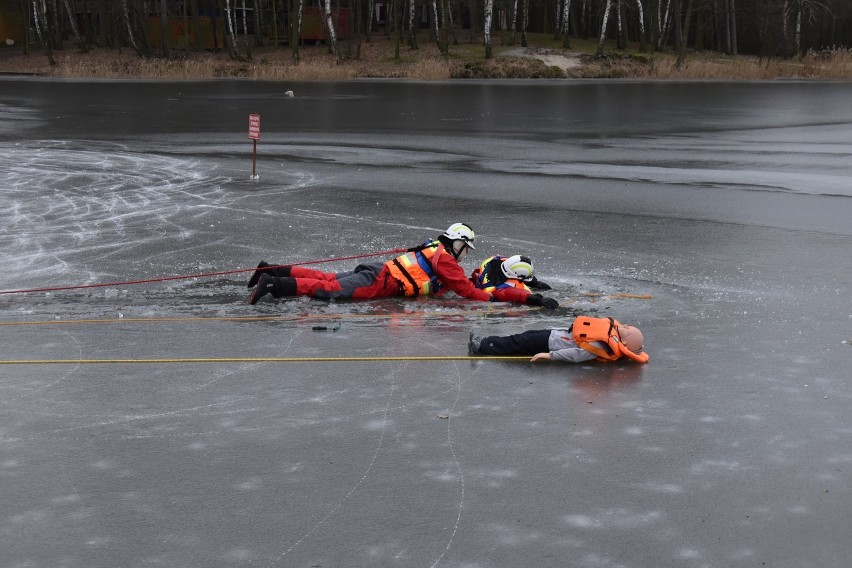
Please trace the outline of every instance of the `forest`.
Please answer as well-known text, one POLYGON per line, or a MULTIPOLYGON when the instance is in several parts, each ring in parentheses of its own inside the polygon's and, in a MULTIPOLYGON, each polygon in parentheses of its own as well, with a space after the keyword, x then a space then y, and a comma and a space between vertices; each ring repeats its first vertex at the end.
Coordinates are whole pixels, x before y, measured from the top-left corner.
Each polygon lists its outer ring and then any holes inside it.
POLYGON ((604 40, 614 40, 621 49, 629 43, 638 44, 641 51, 671 50, 685 57, 688 49, 713 51, 734 56, 741 54, 786 58, 852 46, 852 2, 848 0, 4 0, 0 5, 0 31, 7 36, 6 43, 17 41, 46 51, 52 62, 52 51, 70 40, 82 53, 97 47, 128 47, 143 57, 170 57, 176 52, 190 50, 226 50, 234 58, 251 58, 252 47, 273 45, 287 46, 295 62, 299 60, 299 48, 307 42, 324 42, 338 58, 353 56, 339 49, 342 40, 370 41, 372 34, 381 33, 414 50, 425 37, 446 54, 450 42, 459 38, 484 44, 486 58, 491 57, 492 37, 497 30, 509 35, 511 43, 525 47, 528 33, 549 33, 568 49, 573 38, 592 39, 599 43, 598 55, 603 55, 604 40))

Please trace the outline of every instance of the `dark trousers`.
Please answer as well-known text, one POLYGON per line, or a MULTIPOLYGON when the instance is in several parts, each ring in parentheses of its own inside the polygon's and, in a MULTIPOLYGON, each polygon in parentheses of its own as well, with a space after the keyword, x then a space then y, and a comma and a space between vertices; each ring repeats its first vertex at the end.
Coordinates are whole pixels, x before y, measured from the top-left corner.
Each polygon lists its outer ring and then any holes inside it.
POLYGON ((518 334, 506 336, 490 336, 483 338, 480 344, 479 353, 485 355, 535 355, 535 354, 549 351, 549 345, 550 329, 544 330, 531 330, 518 334))

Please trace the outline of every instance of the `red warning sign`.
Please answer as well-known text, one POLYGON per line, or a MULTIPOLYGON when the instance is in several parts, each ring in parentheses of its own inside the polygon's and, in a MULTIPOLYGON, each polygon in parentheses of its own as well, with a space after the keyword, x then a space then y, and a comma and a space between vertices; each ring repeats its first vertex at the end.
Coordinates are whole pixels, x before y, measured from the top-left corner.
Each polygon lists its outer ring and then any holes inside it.
POLYGON ((260 114, 249 114, 249 125, 248 138, 254 140, 260 140, 260 114))

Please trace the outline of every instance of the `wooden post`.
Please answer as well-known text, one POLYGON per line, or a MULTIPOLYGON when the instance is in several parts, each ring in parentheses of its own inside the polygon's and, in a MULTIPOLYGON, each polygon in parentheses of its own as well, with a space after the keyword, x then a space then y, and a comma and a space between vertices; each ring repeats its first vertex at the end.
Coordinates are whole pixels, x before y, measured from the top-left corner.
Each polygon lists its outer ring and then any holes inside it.
POLYGON ((256 164, 257 142, 260 138, 260 115, 253 113, 249 115, 249 130, 248 137, 253 141, 252 172, 251 179, 256 180, 260 178, 256 173, 256 164))

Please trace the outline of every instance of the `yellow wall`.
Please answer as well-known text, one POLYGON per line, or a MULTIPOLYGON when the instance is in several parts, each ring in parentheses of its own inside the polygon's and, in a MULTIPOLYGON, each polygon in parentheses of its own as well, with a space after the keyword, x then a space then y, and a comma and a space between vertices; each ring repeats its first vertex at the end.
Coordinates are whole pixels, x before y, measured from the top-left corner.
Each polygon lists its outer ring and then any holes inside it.
POLYGON ((4 46, 7 39, 13 39, 16 45, 22 45, 24 41, 25 27, 25 22, 24 15, 20 12, 7 9, 0 9, 0 42, 4 46))

